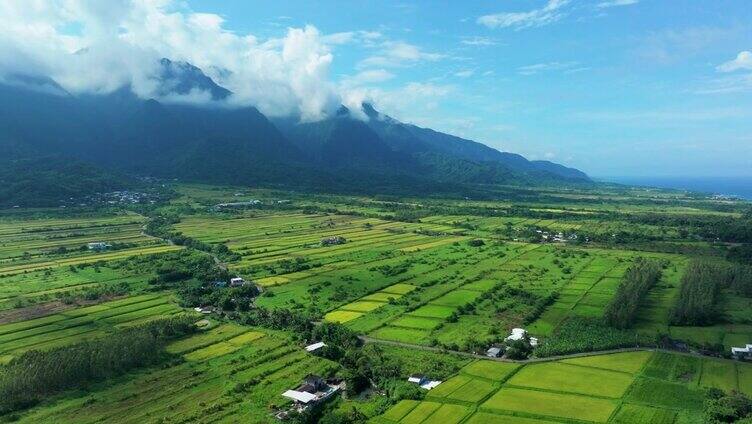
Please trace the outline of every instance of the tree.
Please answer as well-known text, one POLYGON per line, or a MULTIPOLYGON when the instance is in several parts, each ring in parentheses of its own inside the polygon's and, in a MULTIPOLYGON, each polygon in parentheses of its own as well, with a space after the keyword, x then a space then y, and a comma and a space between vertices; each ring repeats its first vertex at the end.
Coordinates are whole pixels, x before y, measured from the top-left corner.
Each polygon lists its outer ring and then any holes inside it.
POLYGON ((526 335, 524 338, 507 342, 506 347, 506 356, 511 359, 519 360, 528 358, 531 353, 532 353, 533 349, 528 336, 526 335))
POLYGON ((709 424, 724 423, 731 423, 748 422, 752 421, 752 401, 742 393, 734 391, 728 394, 726 394, 720 390, 716 389, 710 389, 706 398, 704 410, 705 418, 705 422, 709 424))

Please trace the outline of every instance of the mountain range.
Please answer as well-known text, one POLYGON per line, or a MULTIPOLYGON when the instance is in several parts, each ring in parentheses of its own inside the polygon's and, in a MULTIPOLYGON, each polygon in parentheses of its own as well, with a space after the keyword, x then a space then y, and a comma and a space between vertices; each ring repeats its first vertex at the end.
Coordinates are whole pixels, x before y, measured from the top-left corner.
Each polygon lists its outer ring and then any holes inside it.
MULTIPOLYGON (((519 155, 500 151, 470 140, 401 122, 379 112, 365 102, 357 112, 343 106, 328 118, 315 122, 301 122, 297 117, 269 118, 253 107, 229 107, 224 100, 233 95, 191 64, 161 59, 153 98, 143 99, 133 94, 129 85, 109 94, 72 95, 47 76, 5 75, 0 84, 0 168, 24 170, 26 190, 30 188, 34 173, 70 173, 72 164, 97 180, 96 189, 126 182, 125 175, 139 175, 211 183, 280 186, 284 187, 356 191, 454 190, 465 185, 490 184, 530 185, 580 184, 591 182, 584 172, 547 161, 530 161, 519 155), (175 102, 174 98, 191 93, 200 93, 211 100, 200 105, 175 102)), ((0 181, 6 188, 18 183, 19 172, 0 172, 0 181)), ((46 178, 47 184, 53 184, 54 178, 46 178)))

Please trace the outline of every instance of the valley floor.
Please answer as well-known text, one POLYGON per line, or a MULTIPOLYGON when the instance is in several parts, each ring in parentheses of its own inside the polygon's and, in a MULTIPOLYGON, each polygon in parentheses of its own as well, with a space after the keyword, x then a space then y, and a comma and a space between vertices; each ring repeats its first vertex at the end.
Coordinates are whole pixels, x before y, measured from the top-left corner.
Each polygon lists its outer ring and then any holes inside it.
POLYGON ((48 351, 86 341, 94 341, 165 317, 190 315, 208 325, 195 335, 171 341, 164 346, 166 363, 127 371, 105 381, 94 381, 45 396, 39 404, 0 416, 22 422, 270 422, 291 403, 280 394, 297 386, 306 375, 342 376, 343 364, 308 353, 293 330, 242 325, 249 309, 222 293, 232 288, 213 287, 205 268, 216 264, 258 286, 262 293, 252 301, 255 309, 308 316, 320 322, 337 324, 358 335, 398 370, 399 382, 418 372, 445 382, 415 399, 397 399, 383 388, 332 402, 330 412, 356 410, 373 423, 572 423, 589 422, 702 423, 703 404, 709 387, 752 395, 752 364, 654 349, 658 342, 698 352, 727 354, 731 347, 752 343, 752 296, 737 287, 723 287, 715 305, 722 319, 704 326, 675 325, 671 319, 689 264, 698 260, 726 266, 725 251, 736 244, 704 240, 699 224, 743 221, 747 205, 632 191, 540 193, 549 200, 533 203, 498 200, 396 199, 318 195, 182 184, 170 203, 147 210, 58 211, 40 210, 0 212, 0 364, 11 364, 29 352, 48 351), (662 263, 661 279, 639 300, 633 323, 624 330, 605 326, 601 320, 634 263, 644 259, 662 263), (529 362, 481 360, 487 348, 502 342, 514 327, 522 327, 541 342, 529 362), (161 230, 148 226, 167 216, 171 217, 161 230), (598 329, 566 339, 579 328, 598 329), (241 207, 217 206, 229 202, 250 202, 241 207), (205 314, 194 311, 195 306, 212 306, 205 314), (100 250, 88 244, 102 242, 109 246, 100 250), (622 353, 589 353, 622 348, 622 353))

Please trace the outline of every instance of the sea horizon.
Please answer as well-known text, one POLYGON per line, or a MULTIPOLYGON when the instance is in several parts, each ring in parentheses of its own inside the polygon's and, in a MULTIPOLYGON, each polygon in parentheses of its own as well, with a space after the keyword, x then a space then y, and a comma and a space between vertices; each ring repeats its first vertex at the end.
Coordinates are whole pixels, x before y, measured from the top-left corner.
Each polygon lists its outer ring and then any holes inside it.
POLYGON ((599 176, 593 178, 599 181, 630 185, 670 189, 685 190, 716 195, 732 196, 741 198, 747 200, 752 200, 752 176, 738 176, 734 177, 724 176, 599 176))

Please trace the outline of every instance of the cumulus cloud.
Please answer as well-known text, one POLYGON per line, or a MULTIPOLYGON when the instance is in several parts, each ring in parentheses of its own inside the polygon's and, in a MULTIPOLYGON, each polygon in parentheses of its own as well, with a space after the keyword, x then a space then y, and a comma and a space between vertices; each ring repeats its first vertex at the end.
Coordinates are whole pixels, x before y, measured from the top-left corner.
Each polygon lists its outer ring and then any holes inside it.
POLYGON ((454 91, 455 86, 430 83, 411 82, 394 89, 386 90, 381 88, 364 86, 351 88, 344 94, 343 103, 354 113, 360 113, 360 107, 364 101, 375 105, 378 110, 388 110, 391 115, 397 119, 408 122, 419 122, 419 116, 415 114, 419 111, 423 112, 436 109, 439 105, 440 101, 454 91))
POLYGON ((477 19, 477 23, 485 26, 489 28, 505 28, 509 27, 517 29, 521 29, 547 25, 557 21, 566 15, 565 7, 570 3, 570 0, 549 0, 542 8, 532 10, 525 12, 505 12, 481 16, 477 19))
POLYGON ((743 51, 738 54, 736 58, 722 64, 717 67, 716 69, 721 72, 732 72, 740 70, 745 70, 752 71, 752 52, 748 51, 743 51))
POLYGON ((752 63, 752 52, 748 51, 741 51, 735 58, 721 64, 716 67, 717 72, 725 74, 711 79, 702 88, 695 91, 699 94, 718 94, 744 92, 752 90, 752 63))
MULTIPOLYGON (((225 28, 222 16, 209 13, 195 13, 176 0, 111 0, 106 2, 90 0, 7 0, 0 3, 0 20, 5 23, 0 28, 0 76, 21 73, 50 76, 70 93, 107 93, 128 85, 140 97, 153 97, 159 83, 156 79, 160 57, 189 62, 197 66, 218 83, 235 93, 227 100, 232 105, 253 105, 271 116, 295 114, 306 120, 318 120, 338 106, 340 99, 329 79, 329 69, 333 60, 331 46, 357 39, 377 39, 378 34, 361 32, 325 36, 312 26, 289 28, 284 37, 262 41, 251 35, 239 35, 225 28)), ((182 96, 171 95, 166 101, 205 102, 206 94, 192 92, 182 96)))

